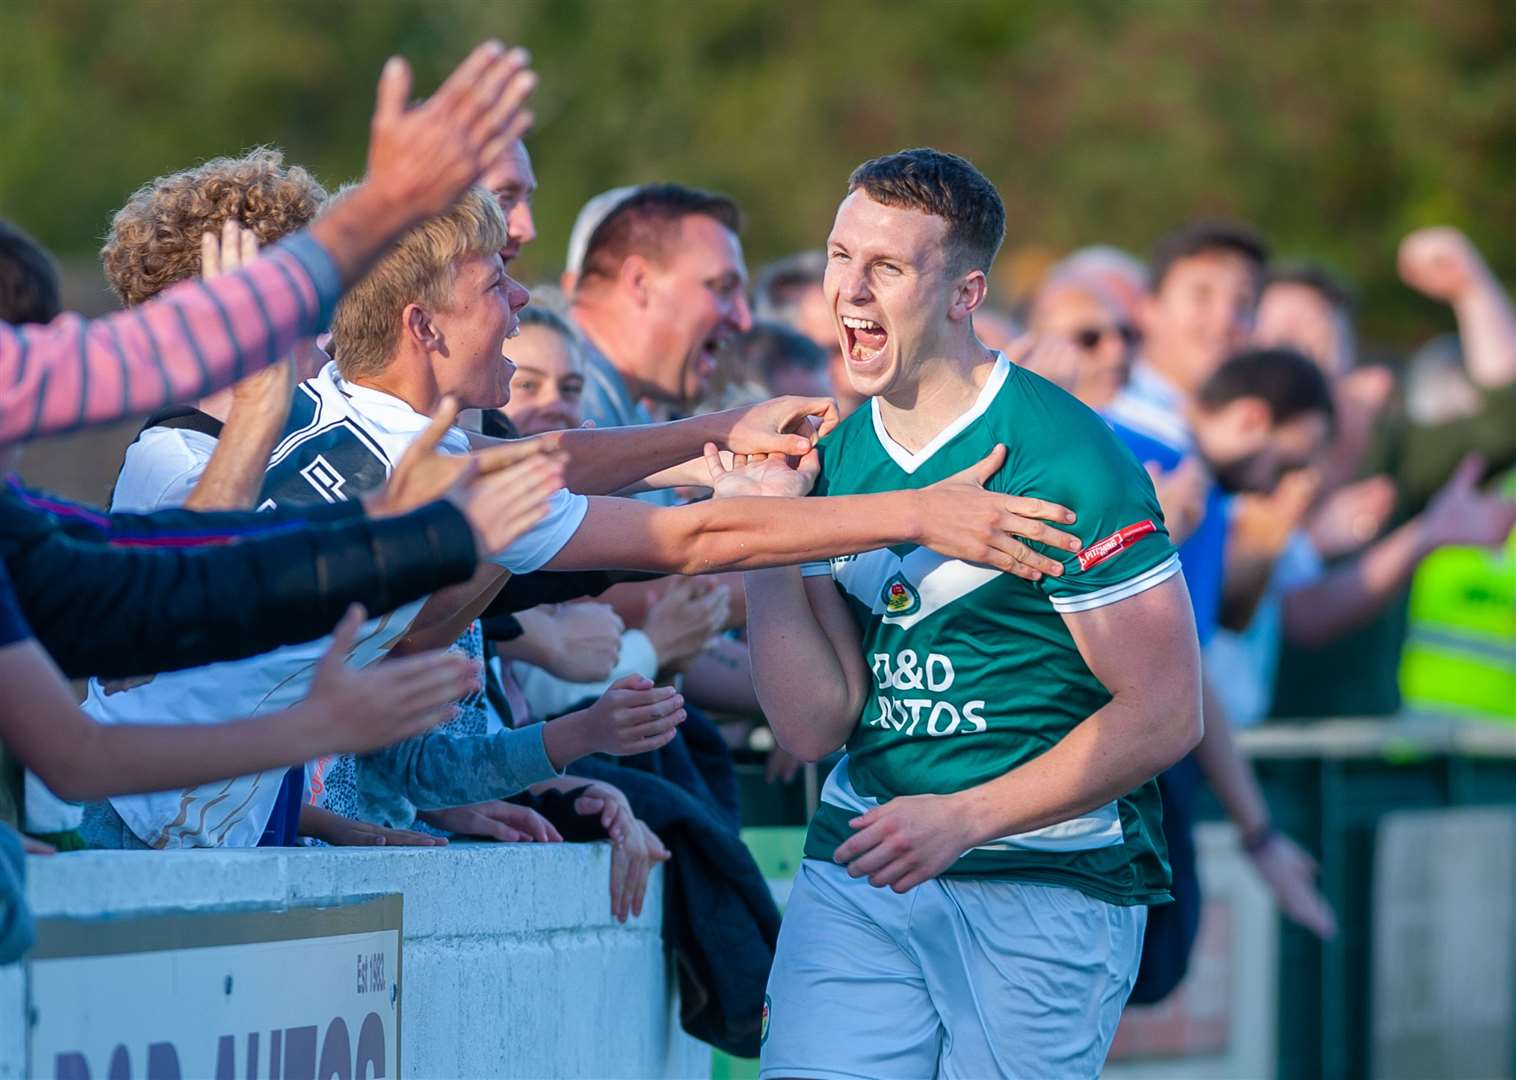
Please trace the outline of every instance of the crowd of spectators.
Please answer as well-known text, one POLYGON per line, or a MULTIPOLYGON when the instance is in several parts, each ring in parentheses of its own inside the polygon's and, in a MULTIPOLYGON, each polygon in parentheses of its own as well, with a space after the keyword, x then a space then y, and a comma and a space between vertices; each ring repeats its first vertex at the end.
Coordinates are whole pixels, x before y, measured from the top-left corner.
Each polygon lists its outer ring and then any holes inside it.
MULTIPOLYGON (((0 959, 14 959, 28 944, 19 852, 59 849, 325 845, 446 845, 451 837, 527 843, 610 840, 612 909, 620 920, 641 912, 652 867, 669 864, 663 928, 701 1002, 685 1026, 716 1043, 748 1050, 779 915, 742 841, 732 748, 768 745, 768 779, 790 781, 803 761, 764 735, 747 652, 741 571, 910 542, 1021 574, 1037 563, 1037 523, 1009 517, 997 496, 962 478, 922 491, 823 500, 710 500, 706 452, 798 455, 865 400, 852 389, 824 288, 827 254, 803 251, 748 276, 736 202, 672 182, 615 188, 587 202, 575 224, 560 281, 529 292, 509 276, 511 261, 536 240, 527 102, 536 80, 522 51, 484 44, 427 100, 411 106, 409 70, 392 60, 381 77, 365 178, 335 194, 268 147, 163 175, 131 194, 113 220, 101 258, 124 311, 92 322, 62 313, 51 259, 17 227, 0 222, 0 455, 40 436, 145 415, 101 511, 7 483, 0 494, 0 847, 0 959), (88 679, 82 706, 65 679, 88 679)), ((1161 999, 1182 978, 1199 915, 1189 817, 1195 788, 1209 783, 1286 914, 1325 937, 1336 929, 1308 856, 1281 834, 1231 732, 1277 717, 1392 715, 1413 684, 1421 706, 1516 711, 1508 639, 1460 646, 1460 618, 1446 576, 1474 573, 1510 615, 1509 563, 1457 561, 1463 548, 1500 549, 1516 529, 1516 502, 1493 488, 1516 464, 1516 311, 1470 240, 1449 227, 1412 232, 1399 251, 1407 286, 1453 308, 1459 335, 1418 356, 1406 376, 1358 357, 1351 288, 1320 264, 1275 260, 1262 236, 1237 224, 1203 221, 1167 233, 1147 261, 1103 245, 1061 259, 1013 314, 975 315, 979 337, 1102 414, 1151 474, 1189 584, 1205 661, 1205 739, 1160 779, 1178 903, 1154 910, 1136 1001, 1161 999), (1485 664, 1488 700, 1436 699, 1454 663, 1485 664), (1444 554, 1440 592, 1417 605, 1410 585, 1444 554)))

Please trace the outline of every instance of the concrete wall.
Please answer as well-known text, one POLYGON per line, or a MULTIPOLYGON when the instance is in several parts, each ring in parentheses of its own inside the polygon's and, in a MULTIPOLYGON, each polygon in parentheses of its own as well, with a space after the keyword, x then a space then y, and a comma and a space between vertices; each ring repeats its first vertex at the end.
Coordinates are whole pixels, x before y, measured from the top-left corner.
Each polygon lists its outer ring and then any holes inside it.
MULTIPOLYGON (((609 916, 609 845, 454 845, 444 850, 404 849, 266 850, 199 852, 100 852, 29 858, 29 897, 36 917, 106 918, 164 910, 201 911, 333 901, 380 893, 404 894, 404 982, 401 1059, 405 1075, 413 1077, 708 1077, 710 1049, 683 1034, 678 1025, 676 994, 659 933, 662 873, 651 883, 643 916, 620 926, 609 916)), ((26 1076, 27 1006, 24 964, 0 970, 0 1077, 26 1076)))
POLYGON ((1384 817, 1376 841, 1373 965, 1373 1075, 1380 1080, 1417 1080, 1430 1076, 1508 1078, 1516 1074, 1516 810, 1492 808, 1401 812, 1384 817))

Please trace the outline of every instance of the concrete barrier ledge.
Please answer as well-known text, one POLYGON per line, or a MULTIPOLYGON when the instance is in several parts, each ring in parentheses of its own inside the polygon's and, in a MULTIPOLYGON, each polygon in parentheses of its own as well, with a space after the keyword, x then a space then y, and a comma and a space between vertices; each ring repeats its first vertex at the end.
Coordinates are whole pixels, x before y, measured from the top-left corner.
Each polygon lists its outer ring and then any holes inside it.
MULTIPOLYGON (((401 1058, 405 1075, 416 1077, 708 1077, 710 1050, 679 1030, 675 988, 660 936, 663 874, 655 870, 643 915, 620 925, 611 916, 609 897, 609 844, 509 845, 463 842, 444 849, 376 848, 77 853, 28 859, 28 893, 35 917, 106 919, 164 911, 209 912, 331 903, 391 892, 404 895, 404 984, 401 1058)), ((27 1074, 25 965, 0 969, 0 1078, 27 1074)))

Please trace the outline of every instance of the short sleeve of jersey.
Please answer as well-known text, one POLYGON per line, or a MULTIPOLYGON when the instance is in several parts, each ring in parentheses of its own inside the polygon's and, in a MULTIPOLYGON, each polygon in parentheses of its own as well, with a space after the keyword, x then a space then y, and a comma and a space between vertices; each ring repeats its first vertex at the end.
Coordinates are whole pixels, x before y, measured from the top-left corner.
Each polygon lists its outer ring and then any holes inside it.
POLYGON ((182 506, 191 494, 216 447, 217 440, 198 431, 174 428, 154 427, 146 430, 128 448, 112 495, 111 510, 125 513, 147 513, 182 506))
POLYGON ((491 561, 515 574, 527 574, 540 569, 561 551, 580 526, 587 512, 588 502, 585 496, 561 489, 550 498, 547 513, 541 521, 515 541, 491 561))
POLYGON ((21 612, 11 587, 4 565, 0 563, 0 649, 32 638, 31 632, 21 612))
POLYGON ((1072 509, 1078 520, 1065 530, 1076 534, 1084 546, 1079 553, 1043 552, 1062 559, 1064 570, 1062 577, 1045 576, 1038 585, 1061 614, 1090 610, 1136 595, 1178 573, 1181 565, 1168 534, 1151 480, 1134 456, 1099 419, 1090 414, 1087 422, 1073 424, 1068 438, 1051 448, 1023 447, 1018 468, 1012 474, 1018 488, 1011 493, 1037 496, 1072 509))

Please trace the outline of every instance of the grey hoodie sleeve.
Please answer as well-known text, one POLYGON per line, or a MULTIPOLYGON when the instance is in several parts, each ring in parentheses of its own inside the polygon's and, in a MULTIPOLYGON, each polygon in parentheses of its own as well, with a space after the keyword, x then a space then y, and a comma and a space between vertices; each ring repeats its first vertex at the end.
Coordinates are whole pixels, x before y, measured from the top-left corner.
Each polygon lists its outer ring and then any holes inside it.
POLYGON ((385 821, 409 818, 404 809, 406 803, 421 811, 471 804, 514 795, 531 785, 564 775, 553 767, 544 745, 544 724, 540 723, 517 729, 505 729, 490 735, 458 736, 436 731, 409 739, 358 759, 360 799, 371 820, 385 821))

